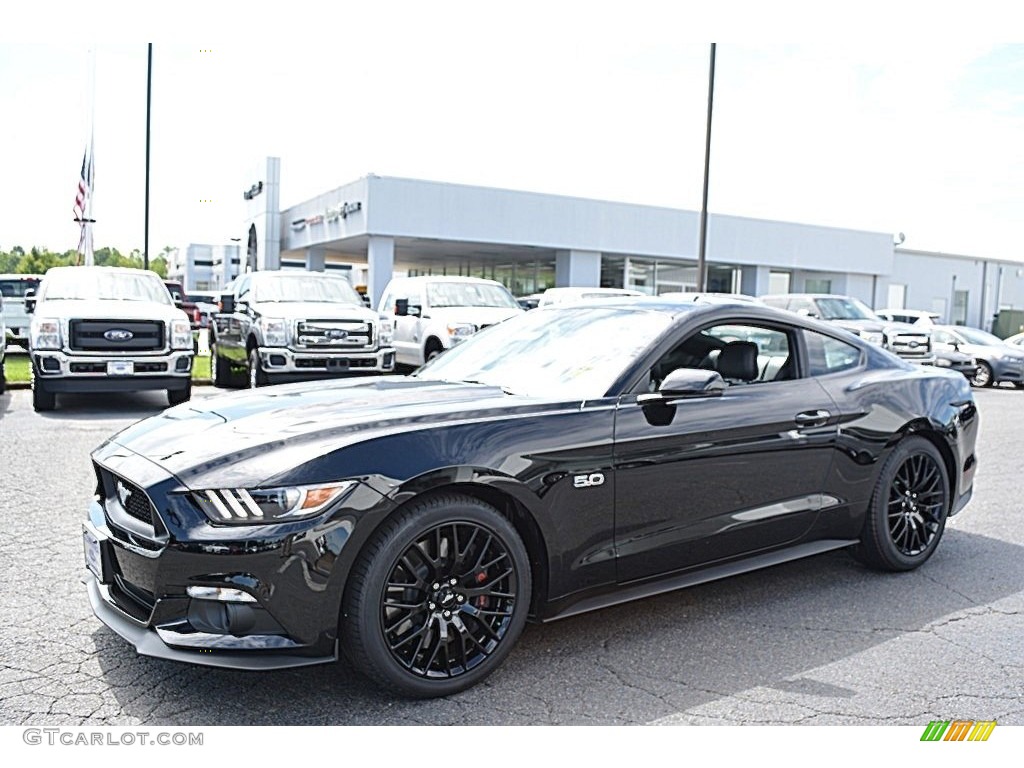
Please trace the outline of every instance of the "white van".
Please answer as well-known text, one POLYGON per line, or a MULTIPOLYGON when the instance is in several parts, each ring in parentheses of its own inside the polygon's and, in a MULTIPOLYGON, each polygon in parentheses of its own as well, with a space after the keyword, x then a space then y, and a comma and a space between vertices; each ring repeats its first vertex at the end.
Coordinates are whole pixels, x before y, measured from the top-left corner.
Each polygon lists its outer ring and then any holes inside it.
POLYGON ((393 279, 383 293, 378 308, 378 313, 391 317, 394 328, 394 343, 397 364, 417 367, 480 330, 524 312, 508 289, 496 281, 470 277, 442 276, 419 276, 393 279))

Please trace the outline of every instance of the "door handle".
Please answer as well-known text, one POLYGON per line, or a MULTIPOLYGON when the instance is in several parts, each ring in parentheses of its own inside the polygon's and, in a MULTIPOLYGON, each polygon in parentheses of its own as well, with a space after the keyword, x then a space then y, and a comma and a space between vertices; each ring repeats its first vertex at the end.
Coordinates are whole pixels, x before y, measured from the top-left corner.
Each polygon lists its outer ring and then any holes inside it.
POLYGON ((811 427, 822 426, 826 424, 831 416, 830 412, 825 410, 814 410, 798 413, 794 418, 796 424, 801 427, 811 427))

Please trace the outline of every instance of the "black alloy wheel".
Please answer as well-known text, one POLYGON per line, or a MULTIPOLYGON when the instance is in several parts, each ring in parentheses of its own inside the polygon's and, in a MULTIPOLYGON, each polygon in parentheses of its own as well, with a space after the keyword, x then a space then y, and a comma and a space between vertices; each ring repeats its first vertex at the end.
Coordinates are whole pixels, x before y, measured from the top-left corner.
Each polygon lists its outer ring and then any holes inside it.
POLYGON ((356 666, 389 688, 413 697, 444 696, 470 687, 492 672, 506 657, 523 628, 530 599, 530 567, 525 547, 511 523, 492 507, 468 496, 449 494, 420 500, 386 524, 360 557, 350 577, 342 626, 345 650, 356 666))
POLYGON ((861 542, 853 553, 865 563, 880 570, 903 571, 915 569, 932 555, 943 533, 950 506, 950 488, 945 464, 936 447, 924 437, 910 436, 896 446, 883 468, 870 505, 861 542))

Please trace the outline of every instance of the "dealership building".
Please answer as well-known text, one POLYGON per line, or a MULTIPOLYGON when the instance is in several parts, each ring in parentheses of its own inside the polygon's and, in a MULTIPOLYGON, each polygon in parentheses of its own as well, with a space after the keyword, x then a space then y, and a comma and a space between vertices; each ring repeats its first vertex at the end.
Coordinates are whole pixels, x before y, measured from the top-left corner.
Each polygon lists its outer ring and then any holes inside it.
MULTIPOLYGON (((243 185, 247 219, 236 246, 190 245, 171 257, 172 269, 189 290, 218 289, 240 271, 288 268, 345 272, 355 284, 363 284, 375 305, 392 275, 446 274, 485 277, 501 281, 518 297, 556 286, 626 287, 651 294, 696 289, 699 212, 503 189, 368 175, 281 211, 279 158, 266 158, 243 185)), ((987 328, 1000 308, 1024 308, 1024 262, 910 250, 896 246, 893 234, 710 214, 707 239, 708 291, 759 294, 793 292, 835 293, 855 296, 873 308, 902 307, 932 311, 955 323, 987 328)))

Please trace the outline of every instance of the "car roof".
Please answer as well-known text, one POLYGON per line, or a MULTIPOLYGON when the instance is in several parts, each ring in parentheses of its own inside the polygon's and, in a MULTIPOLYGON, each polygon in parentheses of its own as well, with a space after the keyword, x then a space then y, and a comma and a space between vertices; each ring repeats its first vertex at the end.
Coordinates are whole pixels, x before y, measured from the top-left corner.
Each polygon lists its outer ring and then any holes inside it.
POLYGON ((90 265, 82 265, 80 266, 58 266, 48 269, 46 275, 53 273, 62 273, 69 272, 73 270, 87 270, 92 272, 101 271, 110 273, 127 274, 137 274, 141 273, 151 275, 162 281, 164 281, 156 272, 139 268, 90 265))

